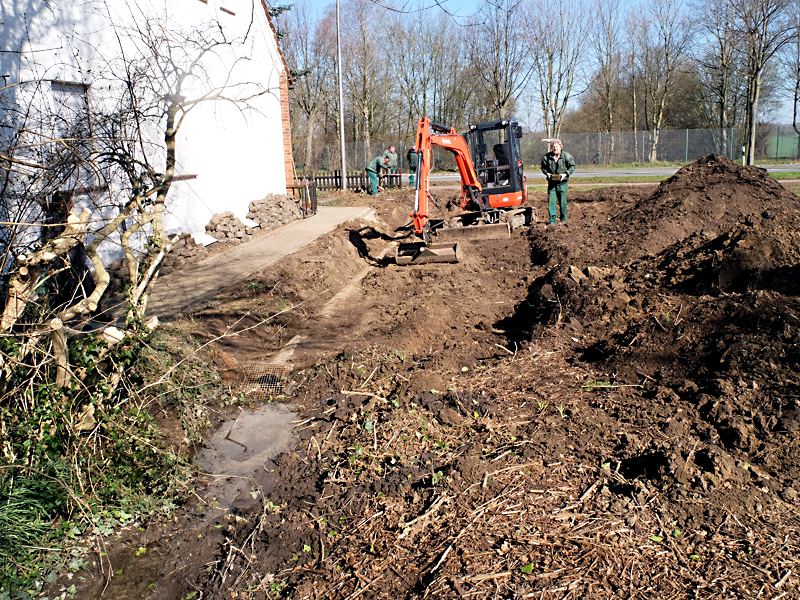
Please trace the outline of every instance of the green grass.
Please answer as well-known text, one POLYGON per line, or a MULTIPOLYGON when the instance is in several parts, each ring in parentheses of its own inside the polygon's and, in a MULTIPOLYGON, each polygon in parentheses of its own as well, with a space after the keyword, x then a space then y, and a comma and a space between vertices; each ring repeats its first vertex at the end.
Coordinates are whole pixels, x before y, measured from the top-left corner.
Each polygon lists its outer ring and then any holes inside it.
POLYGON ((642 168, 665 167, 674 167, 679 168, 689 163, 678 162, 654 161, 643 164, 638 162, 632 163, 616 163, 599 165, 583 164, 579 166, 580 169, 587 170, 596 170, 627 169, 642 168))

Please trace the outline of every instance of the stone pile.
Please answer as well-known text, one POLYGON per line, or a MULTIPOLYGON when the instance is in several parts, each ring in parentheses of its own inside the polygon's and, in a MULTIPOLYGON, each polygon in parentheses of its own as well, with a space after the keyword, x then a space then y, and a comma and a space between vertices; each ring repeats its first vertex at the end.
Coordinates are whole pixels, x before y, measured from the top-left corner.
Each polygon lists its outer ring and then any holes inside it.
POLYGON ((106 269, 110 276, 109 287, 108 289, 113 292, 121 291, 130 279, 126 258, 122 258, 107 266, 106 269))
MULTIPOLYGON (((201 244, 197 244, 191 234, 183 232, 168 254, 162 259, 160 274, 164 275, 199 261, 206 257, 206 248, 201 244)), ((123 257, 106 267, 110 277, 109 288, 112 292, 121 291, 130 280, 127 262, 127 258, 123 257)), ((174 238, 173 234, 170 239, 174 238)))
MULTIPOLYGON (((171 272, 182 268, 190 264, 194 264, 206 257, 206 247, 202 244, 197 244, 191 234, 187 233, 182 233, 177 242, 173 245, 171 250, 163 259, 161 270, 161 274, 167 274, 171 272)), ((170 236, 171 239, 175 236, 170 236)))
POLYGON ((247 218, 259 224, 262 229, 269 229, 278 226, 287 224, 303 217, 298 201, 291 196, 280 194, 269 194, 261 200, 255 200, 250 203, 247 218))
POLYGON ((254 228, 247 226, 237 217, 236 218, 230 210, 223 213, 214 214, 209 222, 205 227, 206 233, 216 239, 221 243, 234 246, 242 243, 246 243, 250 241, 254 233, 254 228))

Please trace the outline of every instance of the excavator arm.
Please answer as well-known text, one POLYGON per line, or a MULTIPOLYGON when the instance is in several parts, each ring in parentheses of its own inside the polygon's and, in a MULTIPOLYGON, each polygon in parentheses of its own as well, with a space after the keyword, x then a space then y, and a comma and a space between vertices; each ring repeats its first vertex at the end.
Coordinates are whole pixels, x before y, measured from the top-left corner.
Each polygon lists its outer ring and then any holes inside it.
MULTIPOLYGON (((432 150, 436 147, 445 149, 453 153, 460 174, 462 190, 461 209, 466 211, 468 206, 490 207, 494 209, 517 205, 524 201, 522 191, 516 202, 510 203, 510 193, 499 193, 498 206, 491 202, 493 196, 486 194, 476 171, 466 140, 453 129, 431 122, 427 116, 419 119, 415 142, 417 163, 414 208, 411 214, 415 232, 424 242, 399 243, 396 258, 397 265, 420 264, 438 262, 458 262, 457 243, 444 243, 442 233, 447 231, 447 237, 463 239, 486 239, 510 236, 510 228, 507 222, 499 222, 481 218, 484 223, 478 226, 437 228, 436 238, 438 242, 433 244, 429 208, 434 201, 430 193, 430 175, 433 164, 432 150), (488 196, 488 201, 484 202, 484 196, 488 196)), ((509 123, 502 122, 503 128, 509 123)), ((523 168, 520 160, 518 167, 523 168)))
POLYGON ((465 208, 470 199, 474 199, 483 190, 473 165, 467 144, 463 137, 457 133, 455 129, 432 123, 428 117, 419 119, 415 142, 417 161, 414 210, 411 214, 416 234, 422 236, 427 241, 429 237, 429 206, 433 201, 429 191, 429 178, 432 166, 432 149, 436 147, 443 148, 453 153, 460 173, 462 189, 461 209, 465 208))

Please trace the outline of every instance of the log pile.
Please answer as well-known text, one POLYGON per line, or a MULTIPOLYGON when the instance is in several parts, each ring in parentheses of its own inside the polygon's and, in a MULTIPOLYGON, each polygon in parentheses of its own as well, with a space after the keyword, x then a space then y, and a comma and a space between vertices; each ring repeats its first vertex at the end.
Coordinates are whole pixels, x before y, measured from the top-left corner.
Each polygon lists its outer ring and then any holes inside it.
POLYGON ((303 217, 298 202, 291 196, 283 194, 269 194, 264 198, 259 200, 255 200, 250 203, 247 218, 259 224, 262 229, 268 229, 290 223, 303 217))
POLYGON ((246 226, 239 218, 234 216, 229 210, 222 213, 214 214, 209 222, 205 227, 206 233, 216 239, 221 243, 233 246, 249 242, 254 234, 254 228, 246 226))

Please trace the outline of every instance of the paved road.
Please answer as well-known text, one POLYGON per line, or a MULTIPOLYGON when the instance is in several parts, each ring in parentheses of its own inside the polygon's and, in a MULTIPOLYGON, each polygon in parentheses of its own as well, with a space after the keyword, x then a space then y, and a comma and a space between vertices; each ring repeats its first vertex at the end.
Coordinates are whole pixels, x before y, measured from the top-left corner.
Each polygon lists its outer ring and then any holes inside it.
POLYGON ((367 207, 324 207, 320 206, 316 215, 255 236, 252 241, 213 255, 197 264, 159 278, 150 296, 148 312, 166 320, 190 307, 198 305, 213 298, 220 288, 245 279, 287 255, 292 253, 343 223, 360 218, 374 218, 374 210, 367 207))
MULTIPOLYGON (((598 177, 655 176, 668 177, 675 173, 680 167, 651 167, 608 169, 594 169, 587 167, 579 167, 571 178, 598 177)), ((771 165, 764 167, 769 172, 795 172, 800 171, 800 165, 792 164, 785 165, 771 165)), ((437 174, 431 175, 431 181, 437 182, 450 181, 460 181, 459 174, 437 174)), ((545 179, 540 171, 526 171, 525 174, 529 181, 535 182, 536 179, 545 179)))

